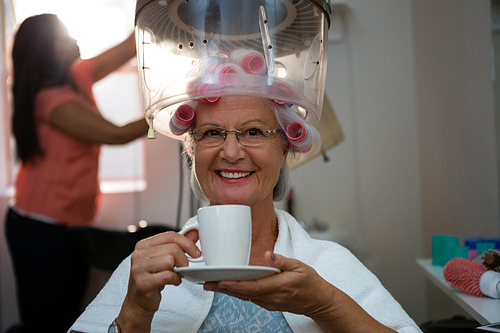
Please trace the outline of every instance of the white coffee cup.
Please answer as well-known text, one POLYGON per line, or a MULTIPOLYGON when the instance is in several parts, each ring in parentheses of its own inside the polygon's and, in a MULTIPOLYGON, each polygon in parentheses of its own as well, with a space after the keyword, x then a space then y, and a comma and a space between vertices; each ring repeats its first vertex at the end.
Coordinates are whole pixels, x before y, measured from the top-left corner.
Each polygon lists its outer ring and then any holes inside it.
POLYGON ((192 262, 199 262, 204 261, 206 266, 248 266, 250 256, 252 231, 251 210, 249 206, 239 205, 216 205, 203 207, 198 210, 196 223, 183 228, 179 233, 184 235, 191 230, 197 229, 198 231, 201 245, 202 257, 198 258, 187 258, 192 262))

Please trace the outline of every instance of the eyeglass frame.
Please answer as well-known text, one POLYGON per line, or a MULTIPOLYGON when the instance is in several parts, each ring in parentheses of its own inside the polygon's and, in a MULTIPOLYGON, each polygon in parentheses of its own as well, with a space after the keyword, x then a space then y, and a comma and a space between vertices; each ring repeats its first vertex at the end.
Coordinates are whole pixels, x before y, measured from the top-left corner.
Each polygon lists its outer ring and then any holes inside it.
MULTIPOLYGON (((221 129, 220 134, 222 135, 223 139, 220 144, 214 145, 207 145, 202 143, 200 144, 209 147, 218 147, 225 143, 227 137, 227 133, 231 132, 235 133, 238 143, 246 147, 255 147, 260 145, 264 143, 264 142, 259 143, 255 145, 251 145, 245 144, 240 142, 240 136, 242 133, 241 129, 249 128, 249 130, 253 128, 260 129, 262 133, 275 134, 284 133, 285 131, 281 128, 265 130, 266 126, 260 125, 250 125, 244 126, 239 129, 227 129, 227 130, 222 127, 218 126, 207 125, 203 125, 196 128, 188 132, 188 133, 196 143, 202 142, 202 140, 196 140, 194 137, 198 130, 204 127, 208 127, 210 129, 221 129)), ((268 139, 272 136, 267 137, 266 135, 266 139, 268 139)))

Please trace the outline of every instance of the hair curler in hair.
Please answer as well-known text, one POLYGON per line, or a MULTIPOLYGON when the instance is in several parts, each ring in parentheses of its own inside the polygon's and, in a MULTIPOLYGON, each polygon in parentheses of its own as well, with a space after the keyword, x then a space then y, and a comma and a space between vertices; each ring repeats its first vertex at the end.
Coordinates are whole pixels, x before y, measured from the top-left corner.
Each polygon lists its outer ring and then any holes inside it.
POLYGON ((298 142, 304 140, 307 135, 307 131, 303 124, 297 121, 294 121, 286 126, 285 132, 289 140, 290 140, 294 142, 298 142))
POLYGON ((465 259, 466 258, 455 258, 448 262, 443 269, 443 274, 445 279, 451 287, 480 297, 487 296, 494 298, 500 298, 500 273, 489 270, 480 263, 465 259))
POLYGON ((277 104, 282 105, 286 104, 287 102, 286 101, 282 101, 274 99, 273 101, 277 104))
POLYGON ((216 56, 208 56, 199 60, 197 65, 198 67, 198 72, 201 73, 215 73, 217 69, 217 67, 225 63, 227 61, 223 59, 216 56))
POLYGON ((217 80, 222 83, 226 85, 230 85, 234 83, 236 77, 231 74, 240 74, 245 73, 244 70, 237 65, 229 62, 218 57, 212 56, 201 59, 198 65, 200 72, 206 74, 218 74, 217 80))
POLYGON ((290 141, 295 151, 303 153, 307 152, 311 149, 312 145, 311 141, 308 137, 308 132, 306 126, 302 122, 294 121, 287 125, 285 129, 285 133, 287 137, 290 141))
MULTIPOLYGON (((220 89, 218 84, 210 83, 205 83, 200 81, 196 81, 192 83, 191 83, 189 87, 189 91, 190 91, 192 95, 196 96, 210 94, 216 94, 220 92, 220 89)), ((214 97, 208 97, 200 99, 201 101, 209 103, 214 103, 220 98, 216 96, 214 97)))
POLYGON ((219 76, 219 80, 225 84, 225 85, 229 85, 233 84, 236 80, 236 78, 235 74, 245 74, 244 70, 237 65, 232 63, 228 63, 221 66, 220 65, 219 76))
POLYGON ((208 103, 214 103, 218 101, 219 97, 209 97, 201 99, 201 101, 208 103))
POLYGON ((273 99, 274 102, 280 105, 283 105, 287 103, 286 101, 290 99, 293 95, 292 88, 292 86, 287 83, 283 82, 276 83, 278 84, 273 85, 272 89, 273 93, 283 96, 283 100, 281 100, 273 99))
POLYGON ((249 49, 242 48, 232 49, 228 56, 230 61, 239 66, 246 72, 252 74, 261 74, 265 68, 265 59, 263 55, 256 51, 249 49))
POLYGON ((189 128, 194 120, 195 112, 194 108, 188 104, 181 104, 176 110, 170 120, 169 126, 172 133, 176 135, 181 135, 185 133, 189 128))

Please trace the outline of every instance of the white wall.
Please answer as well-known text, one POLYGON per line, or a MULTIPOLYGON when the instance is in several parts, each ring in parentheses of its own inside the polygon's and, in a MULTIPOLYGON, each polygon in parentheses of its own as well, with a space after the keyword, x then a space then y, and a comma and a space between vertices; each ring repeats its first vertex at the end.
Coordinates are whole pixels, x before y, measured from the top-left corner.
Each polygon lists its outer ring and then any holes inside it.
POLYGON ((294 171, 297 199, 297 216, 307 222, 316 217, 329 222, 334 230, 350 234, 347 244, 360 259, 379 276, 382 282, 416 321, 423 321, 425 309, 423 293, 415 293, 415 289, 423 289, 423 283, 413 262, 416 257, 422 256, 422 236, 417 121, 411 15, 411 1, 381 0, 373 1, 351 0, 346 2, 346 42, 330 45, 327 92, 338 117, 345 135, 345 141, 328 153, 330 160, 326 165, 320 158, 294 171))
MULTIPOLYGON (((490 9, 488 0, 347 0, 346 39, 344 43, 330 45, 327 91, 345 134, 345 141, 329 152, 330 162, 325 164, 320 157, 293 172, 296 197, 295 208, 297 217, 308 223, 317 218, 328 222, 333 230, 343 236, 346 244, 378 275, 382 282, 415 320, 420 323, 426 320, 440 318, 461 311, 429 287, 414 263, 415 257, 430 256, 430 236, 436 233, 452 234, 463 237, 480 234, 499 236, 499 231, 496 154, 491 73, 491 54, 490 9)), ((155 141, 146 142, 146 171, 148 187, 144 193, 107 195, 103 200, 102 225, 106 227, 122 227, 135 222, 138 217, 174 225, 177 202, 178 176, 178 148, 173 141, 160 137, 155 141)), ((12 281, 6 268, 4 240, 0 238, 1 254, 1 323, 3 331, 12 318, 7 317, 6 304, 12 304, 12 281)), ((183 221, 188 214, 186 207, 183 212, 183 221)))
MULTIPOLYGON (((498 205, 497 152, 496 142, 493 85, 491 21, 490 1, 448 0, 444 1, 421 0, 413 2, 413 15, 417 104, 420 169, 422 196, 422 222, 424 234, 423 242, 426 256, 430 256, 432 234, 450 234, 464 238, 475 235, 498 236, 500 227, 498 205)), ((449 307, 450 305, 431 297, 428 310, 431 315, 449 307)), ((432 293, 433 288, 428 286, 428 294, 432 293)))
POLYGON ((463 312, 424 280, 414 263, 414 258, 431 255, 431 238, 433 234, 450 234, 464 238, 475 235, 498 236, 499 230, 496 152, 494 120, 491 47, 490 1, 433 0, 424 1, 382 0, 372 1, 346 0, 346 43, 330 45, 327 91, 345 134, 345 141, 328 153, 331 160, 327 165, 320 158, 293 172, 296 191, 296 215, 307 223, 316 218, 329 222, 334 231, 350 236, 345 242, 378 276, 387 288, 417 322, 447 317, 463 312))
POLYGON ((433 234, 450 234, 464 238, 475 235, 498 236, 499 230, 496 152, 494 120, 491 47, 490 1, 445 0, 439 1, 349 0, 344 2, 347 6, 347 36, 345 44, 331 46, 327 90, 346 135, 346 141, 330 152, 331 161, 328 165, 319 160, 294 172, 297 185, 297 216, 309 222, 315 215, 329 222, 342 233, 348 231, 353 250, 376 273, 387 288, 417 322, 445 317, 464 312, 425 282, 414 264, 414 258, 431 255, 430 239, 433 234))
MULTIPOLYGON (((422 208, 425 232, 432 234, 452 231, 458 236, 464 237, 476 234, 489 235, 499 235, 497 179, 495 121, 493 95, 492 44, 489 1, 428 1, 414 2, 414 27, 420 33, 415 35, 415 60, 419 135, 423 200, 422 208), (454 6, 445 6, 451 2, 454 6)), ((426 248, 430 247, 430 238, 425 240, 426 248)))

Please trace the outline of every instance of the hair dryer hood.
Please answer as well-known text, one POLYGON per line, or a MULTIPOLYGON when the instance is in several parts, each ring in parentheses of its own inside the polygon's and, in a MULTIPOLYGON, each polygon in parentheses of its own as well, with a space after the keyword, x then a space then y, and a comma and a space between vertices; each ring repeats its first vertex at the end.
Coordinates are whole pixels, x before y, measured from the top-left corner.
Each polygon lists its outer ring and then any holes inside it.
POLYGON ((309 123, 316 125, 320 119, 325 86, 330 8, 326 0, 138 0, 136 10, 137 53, 143 102, 149 122, 154 118, 154 129, 164 134, 172 136, 168 125, 172 115, 179 105, 191 100, 210 102, 227 95, 243 95, 261 97, 281 103, 287 103, 309 123))

